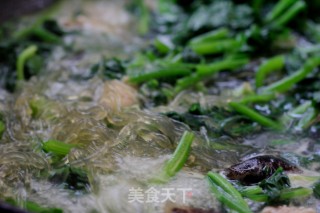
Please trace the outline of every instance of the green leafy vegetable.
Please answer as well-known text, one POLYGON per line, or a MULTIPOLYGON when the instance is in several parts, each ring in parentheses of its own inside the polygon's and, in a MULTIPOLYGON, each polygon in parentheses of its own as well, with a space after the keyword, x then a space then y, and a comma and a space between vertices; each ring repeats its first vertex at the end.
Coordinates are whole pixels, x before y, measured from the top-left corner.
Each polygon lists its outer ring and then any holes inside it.
POLYGON ((267 15, 266 17, 266 21, 269 22, 273 21, 274 20, 282 15, 284 11, 296 2, 298 1, 296 0, 280 0, 267 15))
POLYGON ((147 82, 141 85, 139 91, 145 98, 143 104, 143 105, 148 108, 152 107, 166 104, 171 97, 171 93, 169 87, 167 89, 165 85, 164 84, 166 83, 162 83, 155 79, 152 80, 147 82))
POLYGON ((32 25, 15 33, 13 38, 19 41, 27 40, 40 41, 45 43, 54 44, 60 44, 61 42, 61 38, 65 33, 60 27, 56 21, 55 20, 47 19, 40 19, 37 21, 32 25))
POLYGON ((272 176, 260 182, 259 185, 264 191, 264 192, 268 197, 269 201, 279 199, 280 194, 281 190, 288 188, 291 186, 290 181, 287 175, 284 173, 282 167, 278 168, 272 176))
POLYGON ((208 43, 223 39, 227 38, 228 37, 230 33, 228 29, 226 28, 220 28, 216 30, 215 30, 202 34, 198 36, 196 36, 191 39, 190 39, 189 43, 191 46, 195 46, 198 44, 208 44, 208 43))
POLYGON ((71 149, 76 147, 76 145, 72 144, 67 144, 63 142, 56 140, 49 140, 45 142, 44 142, 42 146, 42 149, 46 152, 51 152, 57 155, 63 156, 68 155, 71 149))
POLYGON ((136 71, 134 75, 129 75, 129 80, 134 83, 140 83, 148 81, 154 79, 175 78, 188 75, 192 72, 189 66, 187 65, 174 63, 170 64, 169 63, 165 65, 155 66, 148 70, 144 70, 144 72, 143 73, 141 69, 139 73, 139 71, 136 71))
POLYGON ((311 121, 315 118, 316 114, 316 112, 313 106, 311 101, 306 101, 306 102, 300 105, 286 113, 282 116, 280 120, 284 126, 289 127, 287 128, 293 127, 297 130, 301 130, 308 127, 311 121))
POLYGON ((13 29, 7 33, 6 39, 0 40, 0 74, 4 80, 0 82, 0 86, 12 92, 16 89, 16 80, 27 80, 32 76, 37 75, 42 70, 45 60, 54 47, 62 44, 62 37, 66 34, 54 20, 41 18, 32 25, 17 32, 13 29))
POLYGON ((19 81, 25 80, 24 73, 24 66, 27 60, 33 56, 36 52, 37 50, 37 46, 33 45, 28 47, 18 56, 17 65, 17 77, 19 81))
POLYGON ((316 198, 319 199, 320 199, 320 182, 318 182, 314 185, 313 190, 313 192, 316 198))
POLYGON ((312 189, 308 188, 300 187, 296 188, 291 188, 282 190, 280 195, 279 200, 287 200, 294 199, 298 198, 307 197, 311 195, 312 195, 312 189))
POLYGON ((146 0, 135 0, 129 5, 129 9, 136 15, 137 19, 137 26, 139 34, 143 35, 147 33, 148 33, 149 29, 150 21, 150 12, 145 1, 146 0))
POLYGON ((84 169, 80 168, 76 168, 67 165, 63 167, 55 170, 51 173, 50 181, 56 184, 64 184, 65 188, 78 191, 81 190, 87 190, 90 186, 88 177, 87 173, 84 169))
POLYGON ((275 94, 270 93, 272 94, 260 94, 248 95, 242 98, 239 102, 240 103, 244 104, 260 102, 268 102, 272 100, 276 97, 275 94))
POLYGON ((172 158, 166 163, 164 170, 167 175, 171 177, 173 176, 181 169, 188 158, 192 143, 194 138, 194 134, 190 132, 184 132, 174 153, 173 154, 172 158))
POLYGON ((307 60, 307 61, 302 68, 297 71, 291 75, 284 78, 266 87, 262 88, 262 92, 285 92, 290 89, 297 83, 302 80, 311 72, 317 67, 320 65, 320 56, 316 56, 314 57, 307 60))
POLYGON ((177 147, 170 160, 167 161, 164 166, 162 173, 157 177, 155 177, 155 181, 165 182, 170 178, 174 176, 177 172, 179 172, 187 160, 191 149, 191 145, 193 141, 195 136, 192 132, 185 131, 181 138, 177 147))
POLYGON ((160 53, 165 54, 167 53, 174 48, 174 47, 171 40, 166 36, 161 36, 157 37, 154 41, 154 45, 155 47, 160 53))
POLYGON ((196 66, 196 73, 190 75, 179 79, 176 84, 175 91, 177 93, 185 89, 193 86, 198 82, 207 78, 210 76, 223 70, 232 70, 240 67, 246 64, 248 61, 246 58, 242 59, 231 59, 227 58, 227 59, 220 61, 214 62, 209 64, 205 64, 205 65, 201 64, 196 66))
POLYGON ((191 45, 191 49, 198 54, 205 55, 210 54, 214 54, 226 52, 234 52, 240 49, 243 43, 243 41, 235 39, 224 39, 222 40, 212 41, 204 43, 199 43, 193 44, 191 45))
POLYGON ((285 25, 290 21, 301 11, 306 7, 306 3, 304 1, 300 1, 298 0, 295 4, 290 7, 287 11, 275 20, 274 21, 273 25, 277 27, 280 27, 285 25))
POLYGON ((0 120, 0 140, 5 130, 5 123, 4 122, 0 120))
POLYGON ((281 56, 276 56, 269 59, 262 64, 257 71, 256 76, 256 80, 255 78, 256 83, 256 87, 258 88, 264 85, 263 84, 263 83, 266 76, 267 75, 274 71, 282 69, 284 66, 285 59, 284 56, 280 55, 281 56))
POLYGON ((208 183, 209 181, 209 186, 211 190, 220 202, 221 202, 231 209, 241 213, 246 213, 253 212, 249 209, 248 205, 241 195, 227 180, 217 173, 211 172, 210 171, 207 175, 208 183))
MULTIPOLYGON (((31 212, 36 213, 63 213, 63 210, 59 208, 50 208, 44 207, 34 202, 30 201, 26 201, 22 204, 25 206, 25 209, 31 212)), ((6 201, 8 203, 14 206, 19 206, 17 201, 11 198, 7 198, 6 201)))
POLYGON ((251 186, 241 189, 241 194, 246 197, 252 200, 259 202, 267 202, 270 204, 276 204, 293 199, 310 196, 312 193, 312 189, 300 187, 296 188, 290 188, 290 181, 287 175, 284 173, 282 168, 280 166, 273 175, 266 179, 260 182, 258 186, 251 186))
POLYGON ((91 76, 98 74, 101 74, 104 79, 120 79, 124 76, 126 69, 126 68, 120 60, 116 58, 112 58, 110 59, 103 59, 98 63, 92 66, 91 69, 91 76))
POLYGON ((230 102, 229 105, 230 106, 236 111, 244 115, 245 115, 252 120, 257 122, 262 125, 269 128, 277 130, 282 130, 283 128, 280 123, 279 123, 268 118, 262 115, 251 109, 243 104, 234 102, 230 102))
POLYGON ((197 8, 193 13, 190 18, 187 24, 188 28, 195 31, 200 29, 209 28, 214 29, 220 27, 230 27, 234 29, 243 29, 248 27, 253 21, 251 8, 247 5, 244 4, 236 5, 231 1, 214 1, 208 5, 202 5, 197 8))

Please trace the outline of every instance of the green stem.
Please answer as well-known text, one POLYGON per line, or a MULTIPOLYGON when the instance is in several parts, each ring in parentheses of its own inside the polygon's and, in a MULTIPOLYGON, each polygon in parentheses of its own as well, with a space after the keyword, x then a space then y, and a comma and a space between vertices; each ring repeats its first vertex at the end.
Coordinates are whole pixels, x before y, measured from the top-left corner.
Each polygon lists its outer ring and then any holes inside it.
POLYGON ((277 130, 281 130, 283 129, 282 125, 262 115, 251 109, 243 104, 234 102, 230 102, 229 105, 231 107, 236 111, 246 116, 252 120, 266 127, 277 130))
POLYGON ((202 80, 203 80, 203 76, 198 75, 200 74, 195 73, 193 74, 188 76, 180 79, 178 80, 173 92, 178 93, 185 89, 197 85, 195 84, 202 80))
POLYGON ((251 200, 258 202, 267 202, 269 198, 267 195, 263 194, 243 194, 243 196, 251 200))
POLYGON ((190 75, 192 71, 191 70, 190 68, 184 66, 180 66, 170 65, 169 66, 145 73, 138 74, 137 76, 133 76, 129 77, 129 80, 134 83, 140 83, 154 79, 165 78, 167 77, 182 76, 190 75))
POLYGON ((0 140, 2 136, 2 135, 5 130, 5 125, 1 120, 0 123, 0 140))
POLYGON ((17 66, 17 77, 19 81, 23 81, 24 79, 24 66, 27 60, 33 56, 37 51, 38 47, 34 45, 30 45, 32 46, 29 46, 21 52, 19 56, 18 55, 17 66))
POLYGON ((244 41, 233 39, 224 39, 222 40, 214 41, 202 43, 191 45, 191 49, 198 54, 203 55, 214 54, 226 52, 235 51, 239 49, 242 46, 243 42, 244 41))
POLYGON ((155 47, 160 53, 165 54, 169 52, 173 47, 173 45, 170 40, 165 37, 159 37, 153 40, 155 41, 153 43, 155 47))
POLYGON ((144 1, 145 0, 138 0, 138 4, 140 11, 138 23, 138 30, 141 35, 143 35, 147 33, 149 29, 150 16, 149 11, 144 1))
POLYGON ((224 178, 219 174, 213 172, 209 172, 207 175, 208 183, 209 181, 211 191, 214 193, 218 200, 227 206, 231 209, 235 210, 241 213, 247 213, 251 212, 247 204, 239 192, 224 178))
POLYGON ((200 65, 196 66, 196 72, 191 75, 185 77, 178 80, 174 89, 175 93, 178 93, 185 89, 193 86, 197 84, 198 82, 207 78, 214 74, 219 72, 223 70, 232 70, 240 67, 248 63, 248 59, 247 58, 243 58, 241 59, 226 59, 222 61, 211 63, 212 64, 200 65))
POLYGON ((191 145, 193 141, 195 136, 194 135, 192 132, 185 131, 181 138, 177 147, 172 157, 165 165, 164 170, 167 176, 171 177, 175 175, 183 166, 184 164, 187 160, 188 159, 191 148, 191 145))
POLYGON ((306 5, 304 1, 297 1, 293 6, 289 8, 287 12, 286 12, 281 16, 274 21, 273 25, 279 27, 286 25, 290 20, 306 7, 306 5))
POLYGON ((63 142, 56 140, 49 140, 45 142, 44 142, 42 146, 42 149, 46 152, 51 152, 57 155, 65 156, 65 155, 69 154, 69 153, 71 149, 76 147, 76 145, 72 144, 67 144, 63 142))
POLYGON ((63 213, 63 210, 58 208, 49 208, 41 206, 38 204, 31 201, 25 200, 27 201, 22 201, 21 205, 19 201, 12 198, 7 198, 6 197, 5 202, 13 206, 20 207, 20 208, 24 208, 29 211, 27 212, 40 213, 63 213))
MULTIPOLYGON (((306 102, 300 105, 286 113, 282 116, 280 120, 283 125, 286 126, 290 126, 290 124, 298 117, 296 116, 301 116, 309 109, 313 109, 312 102, 313 101, 306 101, 306 102)), ((309 119, 309 120, 310 121, 312 118, 309 119)), ((302 118, 300 121, 303 120, 302 118)), ((304 118, 306 118, 305 116, 304 118)))
POLYGON ((268 102, 274 99, 275 98, 275 94, 273 93, 269 93, 271 94, 262 94, 248 95, 243 98, 239 101, 239 103, 246 104, 250 103, 263 102, 268 102))
MULTIPOLYGON (((233 197, 237 199, 242 199, 242 197, 240 193, 223 177, 220 174, 212 172, 210 172, 207 174, 209 178, 210 178, 213 183, 221 188, 227 193, 233 197)), ((245 200, 244 203, 246 204, 245 200)))
MULTIPOLYGON (((309 188, 298 187, 300 188, 295 188, 285 189, 281 190, 279 198, 279 201, 291 200, 292 199, 310 196, 313 192, 313 190, 309 188)), ((264 193, 261 187, 257 186, 251 186, 253 187, 248 187, 242 191, 241 192, 242 195, 254 201, 261 202, 267 202, 269 199, 268 195, 264 194, 264 193)))
POLYGON ((206 43, 207 43, 221 39, 227 38, 230 32, 229 31, 227 28, 219 28, 219 29, 208 32, 192 38, 189 42, 189 45, 192 46, 196 46, 197 44, 206 43))
POLYGON ((264 193, 262 188, 258 186, 249 186, 242 190, 241 193, 244 197, 246 197, 257 202, 267 202, 268 200, 268 196, 265 194, 264 193))
POLYGON ((36 203, 30 201, 26 201, 25 207, 28 211, 36 213, 63 213, 63 210, 59 208, 49 208, 43 207, 36 203))
POLYGON ((256 74, 256 78, 255 80, 256 84, 256 88, 258 88, 262 86, 266 76, 274 71, 282 69, 284 66, 285 61, 285 57, 281 55, 280 56, 276 56, 265 61, 258 69, 256 74))
POLYGON ((317 67, 320 65, 320 56, 316 56, 316 57, 311 58, 306 62, 302 68, 289 76, 272 84, 266 87, 262 88, 262 92, 270 93, 271 92, 284 92, 288 90, 294 86, 297 83, 302 80, 317 67))
POLYGON ((255 195, 258 194, 263 193, 263 189, 261 187, 257 186, 249 186, 241 190, 241 194, 251 195, 255 195))
POLYGON ((32 33, 36 36, 40 38, 41 38, 42 41, 50 43, 58 44, 62 41, 61 40, 59 37, 52 33, 40 27, 33 29, 32 33))
POLYGON ((160 174, 152 178, 151 178, 150 182, 153 183, 160 184, 168 182, 170 178, 176 175, 181 169, 187 160, 191 149, 191 145, 193 141, 195 136, 192 132, 185 131, 181 138, 177 147, 171 158, 165 164, 160 174))
POLYGON ((250 61, 246 58, 241 58, 239 59, 226 59, 221 61, 210 63, 212 64, 198 65, 196 68, 196 70, 199 75, 206 76, 211 75, 222 70, 231 70, 236 69, 248 63, 250 61))
POLYGON ((277 2, 277 3, 269 13, 267 14, 266 19, 267 22, 270 22, 274 20, 282 14, 283 14, 283 12, 297 1, 298 0, 281 0, 277 2))
POLYGON ((296 198, 306 197, 311 195, 313 193, 312 189, 308 188, 298 187, 300 188, 285 189, 281 191, 280 195, 279 200, 288 200, 296 198))
POLYGON ((49 19, 53 18, 56 13, 60 8, 63 2, 64 1, 55 1, 55 3, 45 9, 40 11, 40 12, 37 16, 37 18, 35 22, 26 28, 20 30, 13 34, 13 38, 17 40, 23 39, 33 33, 34 29, 39 28, 40 28, 44 21, 49 19))

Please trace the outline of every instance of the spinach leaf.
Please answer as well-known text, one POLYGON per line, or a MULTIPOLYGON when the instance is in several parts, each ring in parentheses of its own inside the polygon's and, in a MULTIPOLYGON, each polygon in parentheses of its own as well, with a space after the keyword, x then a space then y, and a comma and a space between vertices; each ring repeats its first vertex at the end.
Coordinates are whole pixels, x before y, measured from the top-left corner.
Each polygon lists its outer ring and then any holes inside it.
POLYGON ((55 46, 62 44, 62 37, 67 33, 63 31, 55 20, 45 20, 39 24, 28 27, 20 31, 16 32, 9 32, 5 34, 9 34, 6 39, 0 41, 0 76, 3 78, 0 82, 0 86, 6 89, 11 92, 15 90, 17 78, 16 68, 16 64, 20 53, 27 47, 31 45, 36 45, 38 50, 37 49, 37 54, 29 58, 24 65, 24 72, 25 80, 27 80, 31 77, 38 74, 42 69, 45 63, 45 59, 50 53, 55 46))
POLYGON ((318 182, 314 185, 313 190, 314 196, 318 199, 320 199, 320 182, 318 182))
MULTIPOLYGON (((63 210, 59 208, 56 208, 44 207, 34 202, 26 200, 24 203, 26 210, 27 210, 34 213, 63 213, 63 210)), ((19 207, 19 202, 12 198, 6 198, 5 201, 9 204, 13 206, 15 206, 19 207)))
POLYGON ((288 177, 284 172, 282 168, 281 167, 277 169, 273 175, 266 179, 260 182, 259 185, 263 190, 266 195, 268 195, 268 199, 271 203, 275 201, 278 199, 281 193, 281 190, 288 188, 291 186, 290 181, 288 177))
POLYGON ((124 76, 126 69, 122 61, 116 58, 111 58, 109 59, 103 59, 98 63, 92 66, 91 69, 91 73, 90 77, 100 73, 102 75, 103 79, 120 79, 124 76))
POLYGON ((50 179, 50 181, 56 184, 62 184, 67 189, 69 189, 77 191, 86 191, 90 185, 87 173, 84 169, 80 168, 72 167, 67 165, 63 167, 52 172, 50 179))

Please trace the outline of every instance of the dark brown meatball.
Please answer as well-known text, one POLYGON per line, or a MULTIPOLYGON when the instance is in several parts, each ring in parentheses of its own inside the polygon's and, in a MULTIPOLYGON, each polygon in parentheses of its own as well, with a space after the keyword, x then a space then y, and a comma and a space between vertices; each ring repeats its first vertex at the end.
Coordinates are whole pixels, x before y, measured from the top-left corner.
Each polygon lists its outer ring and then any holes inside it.
POLYGON ((284 159, 277 157, 269 155, 265 155, 263 156, 257 156, 244 161, 238 164, 232 166, 226 170, 226 176, 231 180, 236 180, 240 181, 243 185, 250 185, 261 181, 269 177, 280 167, 282 167, 284 171, 300 173, 302 171, 295 165, 284 159))

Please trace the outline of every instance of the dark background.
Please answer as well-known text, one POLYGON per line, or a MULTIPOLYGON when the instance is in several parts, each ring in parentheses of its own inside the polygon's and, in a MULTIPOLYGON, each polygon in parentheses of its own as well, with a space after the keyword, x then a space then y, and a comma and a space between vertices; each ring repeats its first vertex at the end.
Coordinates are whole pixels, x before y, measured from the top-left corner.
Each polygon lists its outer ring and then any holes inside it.
POLYGON ((29 14, 36 11, 40 10, 48 6, 56 0, 3 0, 1 1, 0 12, 0 23, 10 19, 18 17, 22 15, 29 14))

